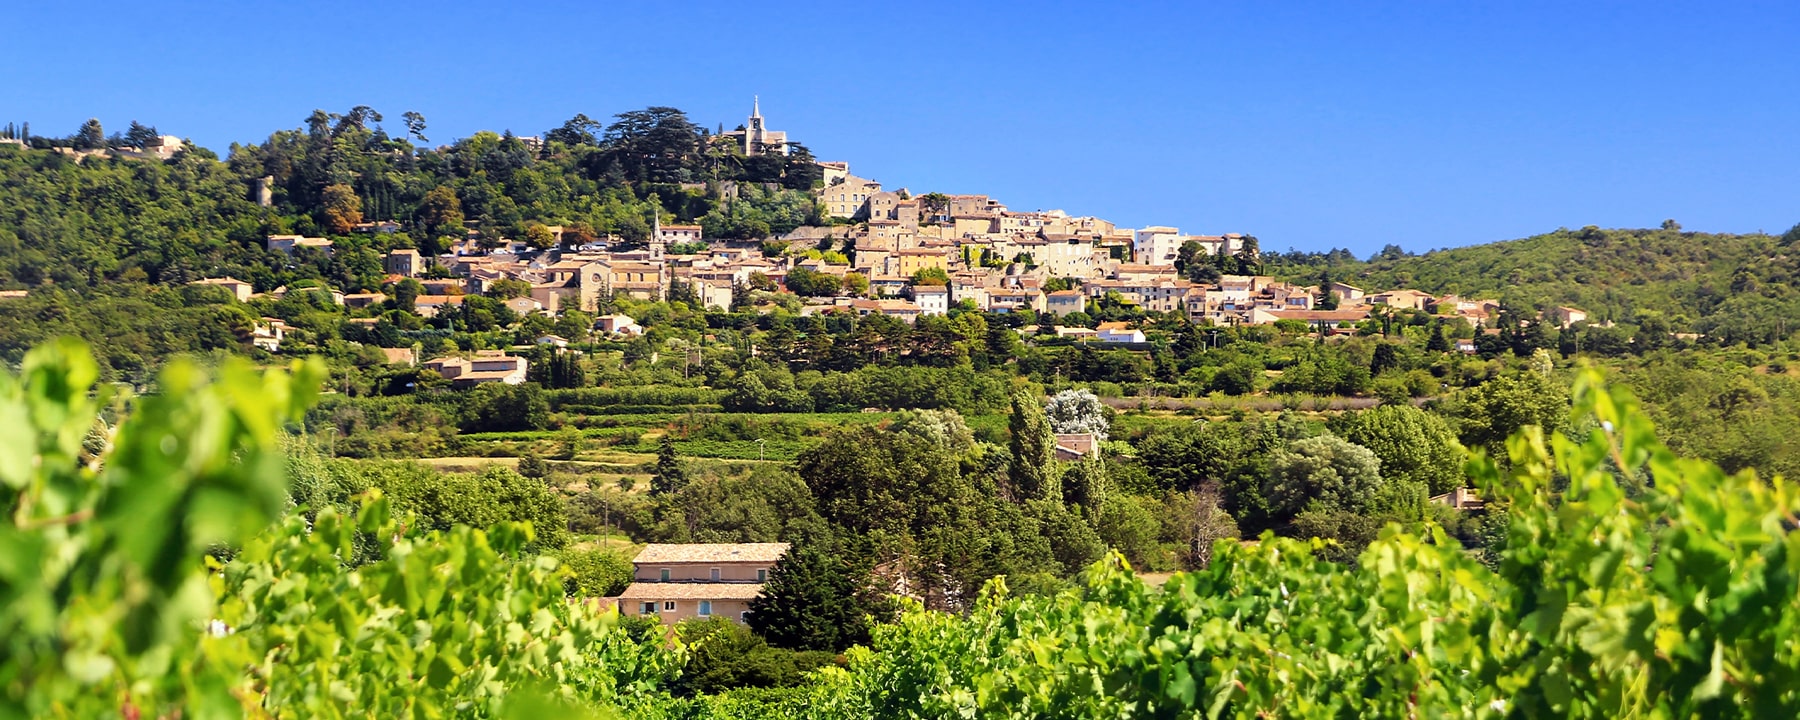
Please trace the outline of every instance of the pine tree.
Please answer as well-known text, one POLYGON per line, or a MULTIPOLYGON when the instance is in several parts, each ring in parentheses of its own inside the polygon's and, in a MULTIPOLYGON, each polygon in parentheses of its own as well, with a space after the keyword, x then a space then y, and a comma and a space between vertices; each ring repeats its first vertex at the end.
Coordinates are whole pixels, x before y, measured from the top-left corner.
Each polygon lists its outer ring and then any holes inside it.
POLYGON ((1451 346, 1447 338, 1445 337, 1441 323, 1434 323, 1430 329, 1430 334, 1427 341, 1426 350, 1430 352, 1446 352, 1450 350, 1451 346))
POLYGON ((1371 375, 1379 375, 1384 371, 1399 367, 1398 355, 1393 345, 1389 343, 1382 343, 1377 345, 1372 355, 1370 367, 1371 375))
POLYGON ((154 127, 143 125, 133 119, 125 136, 126 143, 141 150, 146 150, 160 143, 160 135, 154 127))
POLYGON ((866 614, 870 610, 860 598, 857 585, 841 562, 810 547, 798 547, 791 550, 774 566, 760 595, 751 601, 747 621, 751 629, 773 646, 798 650, 840 651, 868 640, 869 630, 866 614))
POLYGON ((96 119, 90 119, 82 125, 74 139, 74 145, 76 149, 99 149, 106 147, 106 139, 100 122, 96 119))

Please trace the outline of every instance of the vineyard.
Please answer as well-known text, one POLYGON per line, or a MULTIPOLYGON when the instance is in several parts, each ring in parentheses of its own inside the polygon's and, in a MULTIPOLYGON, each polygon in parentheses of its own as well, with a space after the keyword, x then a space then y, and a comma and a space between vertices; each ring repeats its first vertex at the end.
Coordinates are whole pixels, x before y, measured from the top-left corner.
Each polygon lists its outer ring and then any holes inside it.
POLYGON ((1505 542, 1477 557, 1434 528, 1411 534, 1391 525, 1351 566, 1320 559, 1320 543, 1265 535, 1256 543, 1219 542, 1210 566, 1151 588, 1115 557, 1090 567, 1080 588, 1051 596, 1014 596, 996 579, 963 615, 911 609, 798 688, 683 697, 674 690, 689 648, 590 603, 568 601, 557 561, 525 553, 533 529, 519 524, 418 533, 375 492, 352 515, 289 505, 280 439, 311 403, 323 371, 316 363, 263 372, 232 360, 210 375, 187 363, 170 364, 156 394, 127 398, 103 383, 87 348, 69 340, 34 349, 18 374, 0 374, 0 493, 9 514, 0 536, 0 718, 75 717, 884 717, 1151 718, 1202 717, 1798 717, 1800 712, 1800 499, 1796 486, 1673 456, 1631 398, 1588 371, 1573 388, 1576 433, 1547 435, 1530 428, 1508 440, 1506 459, 1476 457, 1467 470, 1505 522, 1505 542))

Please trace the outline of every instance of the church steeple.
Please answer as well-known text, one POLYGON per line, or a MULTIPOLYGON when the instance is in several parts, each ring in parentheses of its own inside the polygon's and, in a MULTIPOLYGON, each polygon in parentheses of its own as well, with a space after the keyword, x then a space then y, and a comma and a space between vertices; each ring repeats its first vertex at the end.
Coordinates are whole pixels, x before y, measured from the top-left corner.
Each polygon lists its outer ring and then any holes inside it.
POLYGON ((660 220, 662 209, 660 202, 652 205, 653 217, 653 226, 648 246, 652 260, 662 260, 666 252, 666 242, 663 236, 660 220))
POLYGON ((773 153, 788 154, 788 144, 785 132, 768 130, 760 110, 760 96, 753 95, 752 113, 747 120, 742 137, 743 143, 743 151, 746 156, 752 156, 773 153))
POLYGON ((747 122, 744 137, 744 152, 746 156, 758 154, 759 149, 764 141, 764 121, 760 113, 760 103, 759 96, 753 95, 753 111, 747 122))

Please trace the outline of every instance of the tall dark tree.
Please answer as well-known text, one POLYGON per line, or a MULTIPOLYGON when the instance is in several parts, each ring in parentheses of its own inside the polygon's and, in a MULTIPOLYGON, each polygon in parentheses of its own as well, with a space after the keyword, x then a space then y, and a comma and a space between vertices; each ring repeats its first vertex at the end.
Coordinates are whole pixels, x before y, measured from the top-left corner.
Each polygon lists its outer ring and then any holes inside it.
POLYGON ((1055 439, 1041 400, 1028 390, 1021 389, 1013 393, 1011 400, 1011 417, 1009 421, 1011 460, 1009 478, 1020 499, 1041 499, 1062 501, 1062 491, 1055 461, 1055 439))
POLYGON ((607 127, 602 144, 603 152, 593 157, 596 165, 590 165, 590 173, 597 177, 606 172, 609 166, 616 164, 626 181, 637 182, 666 183, 686 182, 692 179, 690 169, 700 163, 700 131, 681 110, 670 107, 653 106, 642 110, 626 112, 615 116, 615 122, 607 127), (597 167, 602 173, 592 173, 597 167))
POLYGON ((100 149, 106 147, 106 138, 101 123, 96 119, 92 118, 82 124, 73 139, 73 148, 85 150, 100 149))
POLYGON ((575 352, 564 349, 554 349, 540 356, 530 367, 531 379, 553 389, 577 388, 586 385, 586 374, 575 352))
POLYGON ((584 114, 577 114, 561 126, 545 133, 545 140, 551 142, 558 142, 569 146, 586 145, 590 146, 597 145, 599 141, 596 132, 602 129, 602 124, 590 118, 584 114))
POLYGON ((783 160, 781 183, 784 187, 794 190, 810 191, 823 181, 823 170, 810 150, 800 143, 790 143, 789 148, 790 152, 783 160))
POLYGON ((1384 342, 1377 345, 1373 352, 1370 367, 1371 375, 1378 375, 1387 370, 1397 368, 1400 363, 1394 347, 1391 343, 1384 342))
POLYGON ((798 650, 840 651, 857 644, 868 642, 869 630, 867 615, 870 609, 851 573, 841 561, 807 546, 792 548, 773 568, 761 594, 750 602, 750 613, 747 621, 751 629, 773 646, 798 650))
POLYGON ((128 145, 142 149, 149 148, 160 144, 160 135, 153 126, 145 126, 134 120, 130 124, 124 138, 128 145))
POLYGON ((668 495, 678 492, 688 484, 688 478, 677 454, 672 435, 665 434, 661 440, 655 472, 651 480, 650 491, 652 495, 668 495))
POLYGON ((1432 352, 1446 352, 1451 350, 1451 346, 1445 334, 1441 323, 1434 322, 1428 329, 1428 337, 1426 346, 1426 350, 1432 352))
POLYGON ((1252 235, 1244 235, 1240 242, 1240 247, 1235 255, 1240 273, 1250 275, 1259 274, 1262 266, 1261 253, 1258 239, 1252 235))
POLYGON ((1190 267, 1196 264, 1196 259, 1203 251, 1201 244, 1193 240, 1189 240, 1182 243, 1177 254, 1174 265, 1177 272, 1185 275, 1190 267))

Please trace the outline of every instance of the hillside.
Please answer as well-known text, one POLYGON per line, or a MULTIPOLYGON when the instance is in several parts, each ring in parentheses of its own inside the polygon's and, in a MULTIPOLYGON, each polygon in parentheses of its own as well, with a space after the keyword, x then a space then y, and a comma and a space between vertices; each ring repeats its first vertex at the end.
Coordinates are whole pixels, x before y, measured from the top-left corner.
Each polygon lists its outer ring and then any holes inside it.
MULTIPOLYGON (((1604 230, 1589 227, 1482 245, 1330 266, 1329 277, 1373 290, 1408 287, 1436 294, 1451 293, 1530 307, 1568 305, 1588 310, 1596 320, 1633 324, 1646 316, 1661 315, 1675 330, 1713 334, 1728 342, 1745 341, 1754 343, 1770 341, 1783 330, 1781 320, 1800 310, 1800 294, 1792 287, 1798 264, 1793 245, 1800 237, 1800 227, 1780 237, 1763 234, 1736 235, 1683 232, 1677 228, 1604 230)), ((1290 277, 1317 279, 1322 268, 1285 265, 1279 271, 1290 277)))
POLYGON ((709 239, 757 238, 821 220, 808 189, 820 178, 812 155, 801 146, 780 159, 746 158, 729 142, 718 142, 673 107, 622 112, 610 126, 580 116, 546 133, 542 144, 486 131, 431 149, 385 133, 379 114, 363 106, 342 114, 313 113, 304 129, 276 130, 261 144, 233 145, 224 159, 204 148, 186 148, 161 163, 114 152, 81 158, 49 149, 0 144, 0 291, 54 285, 77 288, 146 281, 173 284, 226 274, 253 283, 260 292, 305 281, 327 282, 342 291, 376 290, 382 281, 381 253, 398 246, 439 254, 474 230, 485 243, 513 237, 546 246, 551 240, 541 227, 564 227, 563 239, 573 245, 612 235, 639 244, 649 235, 657 213, 663 221, 704 225, 709 239), (334 255, 291 258, 265 249, 267 235, 332 235, 339 243, 334 255), (364 221, 398 221, 405 230, 371 235, 364 221), (255 200, 259 185, 269 190, 266 207, 255 200), (724 183, 735 188, 726 208, 724 183))

